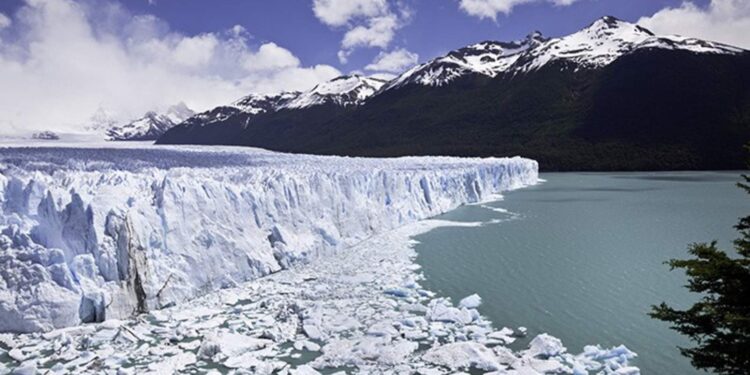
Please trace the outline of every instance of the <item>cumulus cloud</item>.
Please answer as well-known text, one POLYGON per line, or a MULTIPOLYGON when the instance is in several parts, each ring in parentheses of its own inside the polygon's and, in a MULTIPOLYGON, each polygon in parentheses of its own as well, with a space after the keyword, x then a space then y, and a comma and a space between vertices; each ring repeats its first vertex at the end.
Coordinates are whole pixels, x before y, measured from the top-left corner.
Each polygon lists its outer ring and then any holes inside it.
POLYGON ((411 16, 410 10, 402 3, 397 3, 393 6, 386 0, 313 0, 313 11, 315 15, 322 23, 337 29, 342 28, 346 30, 341 43, 341 49, 338 53, 339 61, 343 64, 347 63, 349 55, 357 48, 364 47, 371 47, 386 49, 394 38, 398 29, 408 22, 411 16))
POLYGON ((0 13, 0 29, 3 29, 8 27, 12 24, 11 19, 4 14, 2 13, 0 13))
POLYGON ((562 6, 570 5, 579 0, 460 0, 459 6, 461 10, 469 15, 478 17, 482 19, 486 18, 496 20, 498 14, 509 14, 516 6, 529 3, 544 1, 555 5, 562 6))
POLYGON ((282 90, 303 90, 339 75, 340 71, 328 65, 306 66, 289 50, 270 42, 255 47, 248 44, 249 36, 240 25, 227 30, 196 35, 185 35, 170 30, 165 22, 151 15, 133 16, 117 3, 107 0, 76 1, 72 0, 26 0, 25 5, 0 28, 0 117, 0 134, 27 134, 35 130, 81 131, 98 109, 104 109, 120 121, 131 119, 150 110, 161 110, 180 101, 197 110, 202 110, 231 101, 250 92, 274 92, 282 90))
POLYGON ((390 13, 389 5, 386 0, 314 0, 313 5, 313 10, 316 17, 321 21, 327 25, 337 27, 347 25, 352 19, 359 18, 369 18, 379 16, 390 13))
POLYGON ((402 48, 387 52, 380 52, 373 61, 364 68, 367 70, 374 71, 399 73, 416 64, 418 60, 418 55, 402 48))
POLYGON ((658 34, 675 34, 720 42, 741 47, 750 50, 750 2, 746 0, 712 0, 708 6, 704 8, 688 1, 683 3, 678 7, 666 8, 649 17, 641 18, 638 23, 658 34))
POLYGON ((342 48, 349 50, 360 46, 386 48, 395 35, 395 30, 398 26, 398 18, 394 15, 386 15, 386 16, 371 18, 366 26, 361 25, 353 28, 346 33, 342 41, 342 48))

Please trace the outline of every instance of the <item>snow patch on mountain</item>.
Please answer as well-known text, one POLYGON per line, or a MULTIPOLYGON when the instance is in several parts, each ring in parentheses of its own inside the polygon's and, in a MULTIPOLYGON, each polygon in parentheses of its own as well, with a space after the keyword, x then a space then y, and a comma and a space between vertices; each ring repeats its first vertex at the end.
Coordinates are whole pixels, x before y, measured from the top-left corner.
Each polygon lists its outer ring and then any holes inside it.
POLYGON ((486 41, 461 48, 422 64, 415 66, 396 77, 388 80, 358 75, 342 76, 321 84, 310 90, 302 92, 286 92, 278 94, 251 94, 227 106, 221 106, 193 117, 184 124, 202 126, 223 121, 239 113, 254 115, 279 111, 306 108, 331 103, 341 107, 360 106, 372 97, 389 90, 412 84, 437 87, 445 85, 461 77, 472 75, 495 77, 502 74, 522 74, 537 70, 555 61, 567 62, 574 69, 596 69, 604 67, 621 57, 639 50, 656 49, 688 51, 694 53, 727 54, 745 53, 745 50, 718 43, 676 36, 658 36, 641 26, 608 16, 600 19, 578 32, 560 38, 547 38, 537 31, 520 40, 510 42, 486 41))
POLYGON ((376 93, 388 81, 374 77, 367 77, 355 74, 335 78, 327 82, 322 83, 307 91, 284 92, 277 94, 250 94, 226 106, 220 106, 193 116, 184 121, 185 126, 204 126, 223 121, 237 114, 245 114, 256 115, 264 113, 271 113, 286 109, 296 109, 307 108, 330 103, 342 107, 355 106, 363 104, 365 100, 376 93))
POLYGON ((383 90, 404 86, 409 83, 415 83, 428 86, 441 86, 448 83, 457 78, 472 73, 493 77, 500 73, 509 69, 518 59, 522 53, 547 41, 540 32, 535 32, 528 35, 526 39, 510 42, 487 41, 468 46, 451 52, 445 56, 436 58, 427 63, 416 66, 386 84, 383 90))
POLYGON ((181 123, 195 114, 192 110, 187 107, 183 102, 171 107, 164 113, 149 112, 142 117, 131 122, 123 125, 109 127, 106 131, 107 139, 121 141, 144 140, 155 140, 160 136, 173 127, 181 123))
POLYGON ((284 269, 291 265, 348 248, 372 235, 445 212, 462 204, 482 201, 496 193, 537 183, 537 162, 520 158, 465 159, 439 157, 384 159, 345 158, 282 154, 253 149, 160 147, 90 149, 55 147, 32 148, 4 148, 0 154, 0 318, 0 331, 40 331, 127 316, 185 302, 189 299, 284 269))
POLYGON ((311 90, 302 93, 281 107, 284 108, 305 108, 328 103, 332 103, 342 107, 361 105, 368 98, 380 89, 387 82, 380 79, 355 75, 342 76, 320 84, 311 90))
POLYGON ((251 94, 235 102, 233 106, 246 113, 253 114, 278 111, 284 109, 293 109, 304 108, 331 103, 343 107, 362 104, 365 100, 379 90, 387 82, 378 78, 354 75, 341 76, 317 85, 313 89, 302 92, 285 92, 273 95, 251 94))
POLYGON ((238 108, 243 112, 255 115, 256 114, 267 112, 274 112, 282 108, 288 103, 302 94, 299 92, 286 92, 276 95, 251 94, 233 103, 232 106, 238 108))
POLYGON ((382 91, 410 84, 416 84, 430 86, 442 86, 460 77, 472 74, 494 77, 502 73, 516 74, 536 70, 554 61, 565 61, 573 63, 577 68, 600 68, 608 65, 620 57, 641 49, 661 49, 689 51, 695 53, 730 54, 745 53, 742 49, 718 43, 676 36, 658 36, 638 25, 607 16, 596 21, 586 28, 570 35, 558 38, 547 39, 538 32, 532 33, 524 40, 509 43, 489 41, 473 45, 453 51, 448 54, 412 68, 387 84, 382 91))

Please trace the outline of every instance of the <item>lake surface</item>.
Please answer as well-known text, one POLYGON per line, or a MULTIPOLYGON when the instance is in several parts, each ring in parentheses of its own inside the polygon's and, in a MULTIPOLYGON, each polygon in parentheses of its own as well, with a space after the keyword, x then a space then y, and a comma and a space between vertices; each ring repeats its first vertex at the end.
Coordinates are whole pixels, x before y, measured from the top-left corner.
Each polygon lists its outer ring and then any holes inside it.
POLYGON ((541 175, 546 182, 534 187, 507 193, 504 200, 487 204, 462 207, 440 217, 447 220, 494 222, 480 227, 450 227, 437 229, 417 237, 418 259, 426 278, 423 286, 456 300, 477 292, 484 300, 479 312, 492 319, 497 327, 528 327, 530 338, 544 331, 561 338, 570 351, 578 353, 586 343, 610 346, 624 344, 639 354, 635 364, 646 374, 706 374, 692 368, 688 360, 680 356, 676 346, 690 344, 663 323, 646 316, 650 306, 665 301, 680 309, 688 306, 698 298, 683 288, 686 278, 680 270, 671 272, 664 262, 671 258, 686 258, 688 243, 718 240, 721 249, 729 249, 737 233, 733 228, 740 216, 750 214, 750 198, 735 186, 741 172, 662 172, 658 173, 558 173, 541 175))

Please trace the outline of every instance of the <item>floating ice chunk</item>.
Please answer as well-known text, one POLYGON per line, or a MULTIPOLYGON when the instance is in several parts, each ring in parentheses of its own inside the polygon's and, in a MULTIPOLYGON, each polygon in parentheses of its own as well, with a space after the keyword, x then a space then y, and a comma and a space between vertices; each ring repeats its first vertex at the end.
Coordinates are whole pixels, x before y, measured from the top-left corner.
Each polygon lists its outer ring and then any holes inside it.
POLYGON ((487 335, 487 338, 501 341, 505 344, 512 344, 516 339, 513 337, 514 331, 506 327, 503 327, 500 331, 496 331, 491 333, 487 335))
POLYGON ((319 340, 323 339, 323 335, 318 325, 312 322, 305 321, 305 323, 303 323, 303 330, 304 332, 310 339, 315 340, 319 340))
POLYGON ((194 340, 192 341, 179 343, 178 346, 182 349, 188 351, 192 351, 201 347, 201 341, 199 340, 194 340))
POLYGON ((148 366, 149 370, 157 374, 171 374, 178 373, 186 367, 195 363, 197 359, 195 354, 188 352, 184 352, 168 357, 163 357, 148 366))
POLYGON ((528 352, 530 356, 547 357, 551 357, 565 353, 567 349, 563 345, 560 339, 544 333, 537 336, 530 342, 528 352))
POLYGON ((32 363, 27 363, 29 364, 23 364, 20 366, 14 369, 11 373, 13 375, 36 375, 38 370, 37 369, 36 365, 32 363))
POLYGON ((616 370, 613 374, 616 375, 640 375, 640 369, 636 367, 628 366, 627 367, 623 367, 616 370))
POLYGON ((290 370, 291 375, 320 375, 320 372, 319 372, 310 366, 308 365, 302 365, 294 369, 290 370))
POLYGON ((422 317, 420 316, 414 316, 416 317, 411 317, 405 318, 400 321, 400 323, 404 326, 412 328, 419 327, 424 327, 428 325, 427 321, 422 317))
POLYGON ((251 370, 253 374, 271 375, 277 368, 281 368, 284 364, 281 362, 265 358, 271 353, 247 352, 240 355, 228 358, 227 360, 223 362, 223 365, 229 368, 244 369, 251 370))
POLYGON ((198 350, 198 358, 206 360, 214 360, 216 355, 220 353, 227 357, 236 357, 248 352, 259 350, 272 344, 272 341, 268 340, 255 338, 239 334, 227 332, 219 332, 218 334, 212 335, 204 338, 198 350))
POLYGON ((299 340, 301 341, 296 341, 293 345, 294 349, 299 351, 303 350, 303 349, 308 351, 315 352, 320 350, 320 345, 308 340, 299 340))
POLYGON ((634 358, 637 356, 634 352, 630 351, 626 346, 622 345, 609 349, 604 349, 599 346, 588 345, 584 347, 583 356, 596 361, 605 361, 613 359, 617 359, 617 363, 627 363, 627 360, 634 358))
POLYGON ((471 309, 475 309, 479 307, 481 305, 482 301, 481 297, 477 294, 473 294, 471 295, 466 297, 462 299, 459 303, 459 307, 461 307, 471 309))
POLYGON ((452 370, 467 369, 474 368, 487 371, 497 371, 505 369, 498 361, 493 351, 481 344, 473 342, 461 342, 447 344, 429 349, 422 357, 422 359, 433 364, 446 367, 452 370))
POLYGON ((108 319, 99 324, 99 327, 103 329, 116 329, 122 326, 125 323, 121 320, 117 319, 108 319))
POLYGON ((367 331, 367 335, 379 337, 393 337, 398 336, 399 332, 395 327, 394 329, 393 323, 389 321, 385 321, 383 322, 379 322, 371 326, 367 331))
POLYGON ((438 299, 431 302, 430 310, 428 312, 429 319, 433 321, 467 324, 472 322, 476 316, 468 309, 464 308, 460 309, 450 306, 446 300, 442 299, 438 299))
POLYGON ((409 296, 409 292, 407 289, 395 287, 396 288, 389 288, 384 291, 385 294, 390 295, 396 297, 404 298, 409 296))
POLYGON ((335 339, 328 342, 322 349, 323 354, 313 362, 313 366, 317 367, 324 366, 330 367, 347 366, 363 366, 369 364, 375 364, 393 366, 405 363, 409 357, 418 347, 418 343, 405 340, 399 340, 393 341, 386 337, 365 336, 357 339, 335 339))

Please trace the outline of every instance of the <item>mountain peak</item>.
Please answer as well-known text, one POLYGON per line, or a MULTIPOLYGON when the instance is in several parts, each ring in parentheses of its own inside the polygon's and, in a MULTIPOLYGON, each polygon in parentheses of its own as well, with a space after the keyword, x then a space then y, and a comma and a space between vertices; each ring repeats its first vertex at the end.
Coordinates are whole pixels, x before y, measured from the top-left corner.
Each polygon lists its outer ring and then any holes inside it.
POLYGON ((618 30, 626 32, 651 36, 654 36, 654 33, 643 27, 638 25, 618 18, 613 16, 604 16, 594 22, 584 29, 582 31, 601 33, 605 35, 611 35, 618 30))
POLYGON ((544 42, 548 40, 549 39, 545 37, 541 31, 536 30, 526 35, 526 40, 530 42, 544 42))
POLYGON ((738 53, 736 49, 714 43, 685 38, 671 37, 657 37, 651 31, 636 24, 611 16, 604 16, 577 32, 569 35, 557 38, 547 38, 539 31, 530 32, 524 39, 509 42, 485 41, 454 50, 445 55, 411 69, 387 84, 383 90, 387 90, 411 83, 432 86, 440 86, 448 83, 457 78, 470 74, 477 74, 494 77, 501 73, 510 72, 514 74, 538 69, 553 61, 563 61, 572 62, 576 68, 596 68, 605 66, 622 56, 638 49, 645 48, 679 49, 699 53, 738 53))
POLYGON ((358 74, 351 74, 337 77, 326 82, 321 83, 315 86, 312 90, 300 93, 297 97, 291 100, 282 107, 285 108, 302 108, 329 103, 333 103, 339 106, 359 105, 376 92, 387 82, 373 77, 368 77, 358 74))
POLYGON ((148 111, 140 118, 121 126, 113 125, 106 130, 107 137, 111 140, 154 140, 171 128, 196 114, 182 102, 168 108, 166 112, 162 114, 152 111, 148 111))

